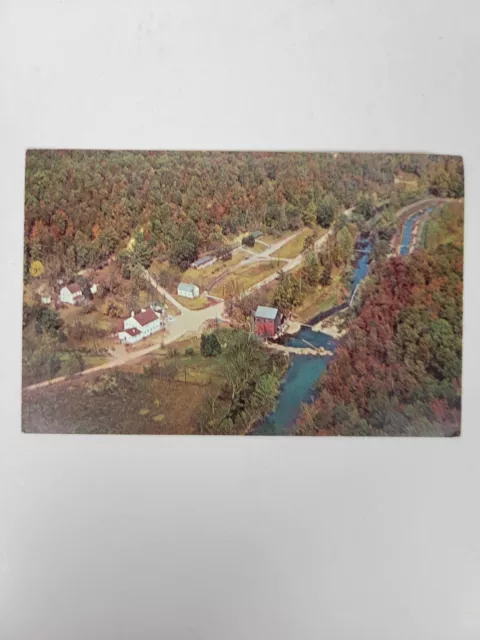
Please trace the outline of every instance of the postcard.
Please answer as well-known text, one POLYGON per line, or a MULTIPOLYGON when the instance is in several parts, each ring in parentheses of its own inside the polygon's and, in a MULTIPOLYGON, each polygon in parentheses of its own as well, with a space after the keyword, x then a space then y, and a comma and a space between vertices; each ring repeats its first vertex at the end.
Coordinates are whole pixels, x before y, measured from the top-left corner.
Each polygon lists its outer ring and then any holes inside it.
POLYGON ((462 351, 464 178, 462 157, 427 154, 173 151, 29 150, 26 155, 24 252, 22 430, 31 433, 358 436, 456 436, 460 435, 462 351))

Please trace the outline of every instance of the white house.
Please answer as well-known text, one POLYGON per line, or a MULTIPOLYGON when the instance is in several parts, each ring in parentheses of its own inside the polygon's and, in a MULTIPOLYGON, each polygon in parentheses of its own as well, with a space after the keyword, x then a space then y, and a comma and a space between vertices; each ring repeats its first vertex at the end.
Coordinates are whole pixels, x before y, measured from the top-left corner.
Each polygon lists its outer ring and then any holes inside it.
POLYGON ((177 294, 184 297, 191 298, 195 298, 199 296, 200 292, 198 286, 194 284, 186 283, 179 283, 177 290, 177 294))
POLYGON ((91 285, 90 290, 90 291, 92 294, 96 294, 98 290, 98 286, 96 282, 95 282, 91 285))
POLYGON ((81 287, 75 283, 62 287, 60 291, 60 298, 61 302, 69 304, 74 305, 81 301, 83 298, 81 287))
POLYGON ((122 343, 131 344, 135 343, 152 334, 160 330, 163 326, 161 317, 150 308, 146 309, 142 309, 139 313, 132 312, 131 316, 130 316, 123 321, 123 330, 119 331, 118 334, 119 338, 122 343))

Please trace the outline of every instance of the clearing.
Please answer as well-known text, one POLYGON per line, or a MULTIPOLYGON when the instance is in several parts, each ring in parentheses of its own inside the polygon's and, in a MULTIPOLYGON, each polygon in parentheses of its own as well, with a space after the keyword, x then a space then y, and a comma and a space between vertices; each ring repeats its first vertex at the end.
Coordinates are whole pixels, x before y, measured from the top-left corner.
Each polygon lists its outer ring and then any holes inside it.
POLYGON ((213 305, 211 304, 216 304, 216 301, 210 300, 202 295, 196 298, 191 299, 186 297, 180 296, 174 293, 173 292, 173 297, 182 305, 188 309, 193 311, 197 311, 213 305))
POLYGON ((306 238, 313 234, 313 230, 310 228, 305 228, 303 231, 273 254, 272 253, 272 257, 275 257, 287 259, 292 259, 298 256, 303 251, 306 238))
POLYGON ((68 381, 49 387, 23 393, 22 428, 25 432, 64 433, 183 434, 193 433, 197 415, 208 387, 197 383, 152 379, 146 376, 121 373, 104 375, 103 379, 112 381, 108 390, 97 393, 89 391, 100 384, 90 379, 68 381))
POLYGON ((217 283, 213 288, 211 294, 223 297, 229 282, 240 291, 244 291, 266 278, 270 275, 281 269, 282 263, 277 260, 269 260, 267 261, 257 262, 251 266, 247 265, 240 268, 229 276, 227 279, 217 283))

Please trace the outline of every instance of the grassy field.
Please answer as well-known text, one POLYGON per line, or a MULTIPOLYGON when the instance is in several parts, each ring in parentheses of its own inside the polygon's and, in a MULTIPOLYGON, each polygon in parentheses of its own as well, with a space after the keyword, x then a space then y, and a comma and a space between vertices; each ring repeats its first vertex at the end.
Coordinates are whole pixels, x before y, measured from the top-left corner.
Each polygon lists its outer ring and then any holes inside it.
POLYGON ((290 236, 293 232, 289 230, 276 236, 272 234, 265 234, 258 239, 269 245, 271 245, 277 243, 286 238, 290 236))
POLYGON ((313 234, 313 229, 307 228, 302 231, 293 239, 286 244, 273 254, 272 255, 279 258, 291 259, 296 257, 303 251, 305 239, 313 234))
POLYGON ((118 323, 118 319, 112 318, 104 314, 97 309, 87 313, 82 312, 82 307, 73 306, 69 306, 59 310, 60 316, 66 325, 74 325, 77 321, 88 326, 94 326, 100 329, 114 332, 118 323))
POLYGON ((256 253, 261 253, 267 249, 268 247, 264 244, 260 243, 257 241, 256 241, 253 247, 247 247, 245 248, 256 253))
POLYGON ((210 301, 206 298, 202 296, 192 299, 185 297, 180 296, 176 294, 173 294, 174 298, 181 304, 185 307, 190 310, 200 310, 212 305, 212 301, 210 301))
POLYGON ((211 294, 223 297, 224 293, 224 289, 229 281, 235 282, 240 291, 244 291, 253 285, 259 282, 280 269, 282 264, 275 260, 265 261, 259 262, 251 266, 247 265, 238 269, 234 274, 232 274, 226 279, 220 282, 212 289, 211 294))
POLYGON ((185 434, 194 432, 196 416, 208 387, 193 382, 167 381, 125 374, 125 378, 120 378, 115 388, 99 395, 89 393, 88 386, 92 380, 74 380, 29 392, 23 393, 22 428, 27 432, 66 433, 185 434))

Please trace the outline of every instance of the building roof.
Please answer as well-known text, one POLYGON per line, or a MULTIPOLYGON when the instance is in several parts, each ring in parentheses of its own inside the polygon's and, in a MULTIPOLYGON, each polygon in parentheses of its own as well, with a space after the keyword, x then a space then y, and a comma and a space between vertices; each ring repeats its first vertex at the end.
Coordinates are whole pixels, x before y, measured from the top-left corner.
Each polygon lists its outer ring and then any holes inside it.
POLYGON ((255 318, 259 318, 273 320, 277 317, 278 309, 264 306, 258 306, 255 314, 255 318))
POLYGON ((182 283, 182 282, 178 284, 177 291, 182 291, 189 292, 193 293, 196 289, 198 289, 197 285, 189 283, 182 283))
POLYGON ((263 234, 264 233, 260 230, 257 230, 252 233, 251 234, 252 237, 256 239, 257 238, 261 237, 263 234))
POLYGON ((202 265, 214 259, 214 256, 208 255, 200 258, 193 262, 191 266, 193 267, 197 267, 202 265))
POLYGON ((127 333, 133 337, 135 337, 141 333, 138 329, 134 328, 130 328, 128 329, 123 329, 123 331, 127 333))
POLYGON ((72 283, 67 286, 67 289, 73 294, 77 293, 81 293, 81 286, 76 283, 72 283))
POLYGON ((157 314, 150 308, 147 309, 139 313, 135 314, 134 318, 140 325, 144 326, 158 319, 157 314))

